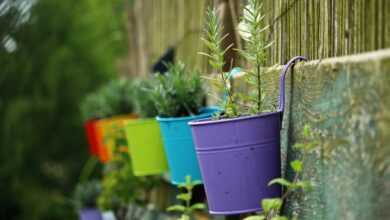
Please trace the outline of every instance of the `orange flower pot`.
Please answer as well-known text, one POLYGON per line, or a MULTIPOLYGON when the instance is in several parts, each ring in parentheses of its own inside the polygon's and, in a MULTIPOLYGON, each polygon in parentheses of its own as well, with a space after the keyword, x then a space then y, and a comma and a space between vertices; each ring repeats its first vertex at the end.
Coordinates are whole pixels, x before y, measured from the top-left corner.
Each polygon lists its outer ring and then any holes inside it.
POLYGON ((125 133, 125 126, 127 121, 138 118, 139 117, 133 114, 128 115, 121 115, 99 120, 96 127, 97 129, 98 145, 99 158, 102 163, 105 163, 112 159, 115 147, 122 147, 127 150, 127 143, 125 133), (122 146, 117 146, 117 141, 118 136, 122 136, 124 142, 122 146))

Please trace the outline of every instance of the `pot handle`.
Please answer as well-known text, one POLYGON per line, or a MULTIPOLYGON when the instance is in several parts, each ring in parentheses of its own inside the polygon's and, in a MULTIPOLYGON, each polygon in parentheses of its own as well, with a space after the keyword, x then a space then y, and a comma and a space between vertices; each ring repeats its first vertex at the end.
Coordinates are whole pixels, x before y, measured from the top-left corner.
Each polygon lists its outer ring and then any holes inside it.
POLYGON ((288 61, 288 63, 284 66, 280 76, 280 88, 279 101, 279 105, 278 110, 281 114, 281 118, 283 118, 283 116, 285 105, 285 77, 290 67, 293 67, 297 62, 301 61, 305 61, 308 59, 305 57, 301 56, 297 56, 288 61))

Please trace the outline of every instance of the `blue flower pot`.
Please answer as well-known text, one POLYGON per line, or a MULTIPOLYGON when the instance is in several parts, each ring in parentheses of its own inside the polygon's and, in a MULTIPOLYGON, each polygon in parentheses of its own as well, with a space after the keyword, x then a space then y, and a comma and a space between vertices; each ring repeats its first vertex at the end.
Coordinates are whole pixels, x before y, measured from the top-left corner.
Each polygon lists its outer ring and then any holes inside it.
POLYGON ((164 147, 168 162, 170 173, 171 182, 174 184, 178 184, 185 183, 185 178, 188 174, 193 181, 202 181, 197 158, 196 155, 191 130, 188 122, 201 119, 209 118, 220 109, 216 108, 204 108, 199 115, 184 117, 174 117, 170 118, 156 117, 160 125, 164 147))

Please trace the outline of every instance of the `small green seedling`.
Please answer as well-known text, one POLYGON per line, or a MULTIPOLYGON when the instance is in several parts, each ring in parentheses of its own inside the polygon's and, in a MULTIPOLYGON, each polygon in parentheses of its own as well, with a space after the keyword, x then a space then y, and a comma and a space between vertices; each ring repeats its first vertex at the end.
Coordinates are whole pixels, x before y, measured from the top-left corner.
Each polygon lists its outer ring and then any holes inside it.
POLYGON ((180 184, 179 187, 185 189, 185 191, 187 192, 178 194, 176 198, 182 203, 180 204, 173 205, 169 207, 168 207, 167 211, 172 212, 176 212, 181 213, 181 218, 180 216, 179 220, 190 220, 190 218, 196 210, 203 210, 207 207, 202 203, 198 203, 191 205, 192 193, 193 187, 201 183, 198 181, 193 181, 191 180, 191 176, 186 176, 186 180, 185 184, 180 184))
MULTIPOLYGON (((306 191, 313 189, 313 184, 311 181, 307 181, 303 180, 302 175, 306 160, 307 156, 312 153, 320 143, 315 139, 315 135, 311 128, 307 125, 305 125, 302 132, 303 138, 303 142, 294 145, 294 149, 301 153, 301 158, 293 161, 289 164, 294 172, 294 177, 292 181, 282 178, 277 178, 270 181, 268 185, 278 184, 286 188, 281 198, 271 198, 263 199, 261 203, 263 209, 263 213, 261 215, 251 216, 244 219, 245 220, 288 220, 288 217, 281 215, 281 209, 286 198, 291 194, 299 190, 306 191)), ((297 219, 296 215, 293 220, 297 219)))

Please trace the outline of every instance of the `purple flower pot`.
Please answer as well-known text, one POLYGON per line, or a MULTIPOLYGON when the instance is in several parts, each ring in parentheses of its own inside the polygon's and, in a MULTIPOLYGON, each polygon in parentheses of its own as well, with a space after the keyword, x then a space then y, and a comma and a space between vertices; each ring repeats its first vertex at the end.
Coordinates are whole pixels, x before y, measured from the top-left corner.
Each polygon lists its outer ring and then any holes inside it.
POLYGON ((100 211, 98 209, 92 208, 84 208, 86 209, 81 209, 79 212, 79 216, 80 220, 102 220, 102 216, 100 211))
POLYGON ((289 67, 299 60, 307 60, 303 57, 294 57, 284 68, 280 80, 280 93, 279 108, 277 112, 267 113, 263 113, 259 115, 242 117, 230 119, 213 120, 209 119, 190 122, 192 130, 198 160, 206 192, 210 213, 228 215, 257 211, 261 211, 260 201, 265 198, 281 197, 281 187, 277 185, 268 186, 269 181, 273 179, 281 176, 280 143, 280 131, 284 108, 284 85, 285 75, 289 67))

